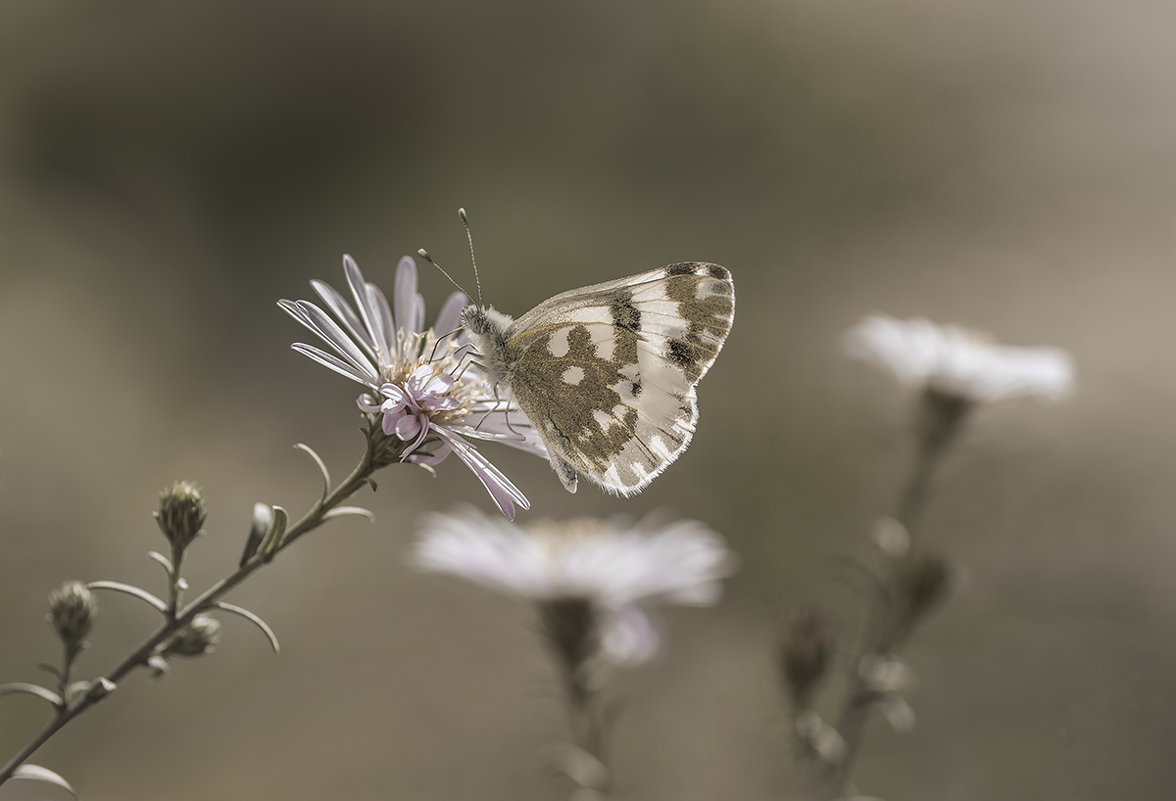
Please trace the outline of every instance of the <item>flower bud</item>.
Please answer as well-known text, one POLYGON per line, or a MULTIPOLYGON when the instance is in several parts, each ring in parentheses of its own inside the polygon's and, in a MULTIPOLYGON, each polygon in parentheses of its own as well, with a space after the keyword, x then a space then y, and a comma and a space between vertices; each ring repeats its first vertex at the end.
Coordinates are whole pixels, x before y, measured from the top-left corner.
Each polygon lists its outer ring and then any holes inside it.
POLYGON ((85 647, 85 639, 90 633, 97 610, 96 600, 91 592, 81 581, 69 581, 51 593, 48 600, 50 612, 49 621, 57 634, 69 651, 75 653, 85 647))
POLYGON ((199 656, 212 652, 219 642, 221 625, 217 619, 205 614, 197 614, 189 624, 174 634, 164 647, 163 652, 164 657, 173 656, 194 657, 199 656))
POLYGON ((898 578, 896 595, 899 604, 896 622, 900 639, 908 634, 924 617, 945 600, 950 593, 956 576, 949 562, 943 558, 932 554, 919 554, 905 567, 898 578))
POLYGON ((797 710, 807 709, 817 687, 829 668, 835 645, 835 635, 833 622, 821 609, 805 604, 796 604, 786 609, 781 617, 779 631, 780 667, 784 684, 790 695, 797 710))
POLYGON ((182 553, 198 535, 205 521, 206 511, 203 493, 196 485, 186 481, 178 481, 170 488, 161 493, 159 509, 154 515, 162 533, 172 546, 173 551, 182 553))

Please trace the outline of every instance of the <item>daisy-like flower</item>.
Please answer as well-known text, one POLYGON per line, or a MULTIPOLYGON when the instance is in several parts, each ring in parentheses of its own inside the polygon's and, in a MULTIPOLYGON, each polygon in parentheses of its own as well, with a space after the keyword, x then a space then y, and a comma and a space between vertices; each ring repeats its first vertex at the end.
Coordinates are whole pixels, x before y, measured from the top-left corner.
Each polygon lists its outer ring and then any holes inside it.
POLYGON ((452 575, 493 590, 538 603, 547 634, 563 657, 582 666, 591 656, 613 665, 646 662, 656 651, 659 639, 644 609, 653 602, 706 607, 719 601, 722 579, 733 574, 736 560, 717 533, 694 521, 657 522, 648 517, 637 524, 586 518, 564 522, 538 521, 524 528, 486 517, 470 507, 451 514, 436 513, 426 516, 411 560, 419 569, 452 575))
POLYGON ((1073 387, 1073 368, 1069 354, 1061 349, 1046 347, 1030 348, 996 345, 983 335, 952 325, 939 325, 921 318, 903 321, 884 315, 872 315, 846 333, 845 346, 850 354, 891 372, 900 383, 924 389, 928 392, 965 403, 998 401, 1026 397, 1057 402, 1069 395, 1073 387))
POLYGON ((472 346, 466 331, 457 331, 467 298, 458 291, 448 297, 432 328, 424 329, 424 298, 418 293, 416 264, 405 256, 398 265, 392 305, 378 287, 366 282, 355 261, 344 255, 344 271, 354 306, 330 285, 316 279, 310 283, 329 312, 307 300, 279 300, 278 305, 329 346, 330 352, 309 344, 293 343, 292 349, 369 389, 357 398, 360 409, 378 421, 388 450, 401 460, 431 468, 453 453, 476 475, 505 516, 513 520, 516 506, 529 509, 529 502, 516 486, 467 440, 494 440, 544 457, 547 453, 533 427, 504 390, 493 385, 480 367, 469 360, 472 346))

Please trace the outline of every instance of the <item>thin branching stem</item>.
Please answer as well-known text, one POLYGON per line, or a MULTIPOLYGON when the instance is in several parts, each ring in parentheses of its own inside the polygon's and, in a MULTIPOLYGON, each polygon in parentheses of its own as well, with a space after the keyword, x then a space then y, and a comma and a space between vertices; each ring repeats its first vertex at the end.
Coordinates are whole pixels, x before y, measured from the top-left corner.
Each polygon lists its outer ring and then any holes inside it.
MULTIPOLYGON (((843 757, 827 766, 825 786, 830 799, 844 798, 861 746, 864 727, 877 696, 864 668, 873 658, 890 656, 900 645, 898 639, 902 629, 895 621, 897 585, 903 573, 917 556, 922 514, 925 508, 933 475, 948 447, 955 438, 968 408, 962 406, 950 409, 919 433, 910 472, 897 501, 893 517, 903 526, 909 538, 904 554, 890 563, 890 568, 875 586, 863 633, 860 649, 855 658, 847 690, 836 728, 844 743, 843 757)), ((933 404, 936 399, 924 399, 933 404)))
MULTIPOLYGON (((93 685, 116 685, 135 668, 145 665, 157 648, 190 623, 199 614, 215 607, 218 601, 270 561, 273 556, 291 545, 302 536, 318 527, 327 519, 326 514, 366 484, 375 467, 373 447, 369 442, 365 455, 346 479, 312 506, 299 521, 289 528, 283 540, 267 558, 255 557, 205 590, 201 595, 170 615, 163 625, 147 638, 106 674, 95 681, 93 685)), ((59 731, 105 696, 106 692, 86 692, 64 705, 49 723, 0 769, 0 786, 10 779, 19 767, 59 731)), ((70 667, 68 658, 65 675, 70 667)), ((177 588, 173 586, 173 598, 177 588)))

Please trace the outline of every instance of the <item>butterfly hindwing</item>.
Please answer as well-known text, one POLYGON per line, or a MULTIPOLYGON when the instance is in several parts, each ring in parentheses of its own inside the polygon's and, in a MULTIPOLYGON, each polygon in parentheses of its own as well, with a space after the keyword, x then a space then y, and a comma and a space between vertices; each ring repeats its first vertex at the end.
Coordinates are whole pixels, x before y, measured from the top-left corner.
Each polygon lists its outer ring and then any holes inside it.
POLYGON ((689 445, 698 416, 694 387, 716 358, 733 320, 734 293, 729 271, 718 265, 693 262, 671 265, 626 278, 566 292, 545 301, 509 325, 504 334, 503 372, 519 405, 541 433, 557 473, 569 489, 574 491, 576 472, 609 490, 626 496, 640 491, 689 445))

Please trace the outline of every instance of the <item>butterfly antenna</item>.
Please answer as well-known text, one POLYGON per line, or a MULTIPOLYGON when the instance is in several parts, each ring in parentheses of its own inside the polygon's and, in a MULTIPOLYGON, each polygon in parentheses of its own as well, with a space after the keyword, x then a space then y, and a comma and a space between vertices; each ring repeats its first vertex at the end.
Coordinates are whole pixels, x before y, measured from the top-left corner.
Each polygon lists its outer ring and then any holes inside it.
POLYGON ((459 208, 459 215, 464 225, 476 282, 476 286, 478 293, 478 305, 483 306, 482 292, 480 285, 480 279, 477 267, 476 260, 468 218, 464 208, 459 208))
POLYGON ((449 273, 437 263, 425 249, 422 248, 417 251, 418 255, 440 271, 460 292, 468 297, 469 293, 455 281, 449 273))

